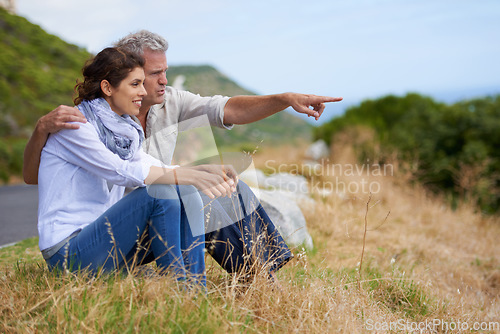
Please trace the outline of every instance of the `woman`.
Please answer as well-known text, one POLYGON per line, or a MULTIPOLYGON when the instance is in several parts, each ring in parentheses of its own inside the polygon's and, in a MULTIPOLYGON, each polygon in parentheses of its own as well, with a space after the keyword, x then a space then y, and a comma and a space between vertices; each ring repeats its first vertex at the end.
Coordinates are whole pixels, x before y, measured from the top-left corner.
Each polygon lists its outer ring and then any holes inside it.
POLYGON ((143 84, 144 80, 143 59, 115 48, 107 48, 102 51, 83 68, 84 81, 75 87, 78 95, 74 102, 89 121, 76 130, 62 130, 50 136, 42 152, 39 173, 39 212, 38 216, 39 246, 49 267, 73 270, 86 268, 91 271, 119 269, 156 260, 160 272, 172 272, 179 279, 194 279, 198 284, 205 285, 204 245, 203 228, 203 207, 201 199, 197 192, 190 188, 196 187, 212 198, 223 195, 228 195, 236 189, 234 170, 220 166, 186 167, 167 166, 142 151, 141 146, 144 136, 142 128, 129 117, 138 114, 142 99, 146 94, 143 84), (125 187, 139 187, 123 198, 125 187))

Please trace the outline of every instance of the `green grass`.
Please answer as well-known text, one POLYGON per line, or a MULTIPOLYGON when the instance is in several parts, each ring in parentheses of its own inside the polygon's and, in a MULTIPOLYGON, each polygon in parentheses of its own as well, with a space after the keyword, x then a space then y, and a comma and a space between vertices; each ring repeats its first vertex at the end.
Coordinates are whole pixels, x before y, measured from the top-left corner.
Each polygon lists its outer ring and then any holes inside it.
POLYGON ((428 289, 423 288, 420 284, 414 281, 411 276, 395 268, 390 272, 382 272, 378 266, 372 263, 368 263, 362 270, 362 274, 360 276, 357 268, 343 268, 338 275, 344 277, 346 283, 345 288, 351 285, 361 284, 364 290, 368 292, 371 299, 375 302, 385 307, 392 313, 399 314, 404 318, 408 318, 415 321, 426 318, 441 307, 437 300, 428 289))
POLYGON ((43 259, 38 249, 38 237, 32 237, 34 238, 29 238, 10 246, 6 247, 0 249, 0 266, 9 266, 19 262, 30 263, 39 262, 43 259))

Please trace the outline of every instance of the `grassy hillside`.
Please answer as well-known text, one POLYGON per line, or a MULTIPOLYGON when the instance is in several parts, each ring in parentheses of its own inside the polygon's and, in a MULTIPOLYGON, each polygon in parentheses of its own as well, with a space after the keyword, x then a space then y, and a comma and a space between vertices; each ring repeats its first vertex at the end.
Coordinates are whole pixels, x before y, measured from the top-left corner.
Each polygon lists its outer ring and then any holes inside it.
MULTIPOLYGON (((31 23, 23 17, 12 15, 0 7, 0 168, 0 180, 7 181, 12 175, 20 175, 22 164, 22 154, 26 142, 39 118, 60 104, 72 105, 73 89, 77 79, 81 77, 81 69, 86 60, 91 56, 87 51, 77 46, 69 44, 57 37, 47 33, 37 25, 31 23)), ((311 126, 304 121, 288 113, 283 113, 245 127, 237 127, 232 131, 216 131, 216 142, 221 146, 236 148, 244 147, 252 150, 263 140, 267 143, 278 144, 291 141, 297 138, 310 139, 311 126)), ((181 66, 170 68, 168 74, 172 84, 181 73, 186 79, 184 84, 185 88, 201 95, 221 94, 229 96, 252 93, 242 88, 210 66, 181 66)))
POLYGON ((59 104, 72 104, 73 87, 80 74, 80 69, 90 54, 83 49, 67 43, 55 36, 48 34, 38 26, 21 17, 9 14, 4 9, 0 8, 0 123, 0 136, 25 136, 39 117, 52 109, 59 104))
MULTIPOLYGON (((304 200, 303 210, 315 247, 312 251, 305 251, 299 247, 293 250, 296 257, 276 274, 281 287, 269 284, 264 273, 251 282, 229 276, 207 256, 207 294, 179 288, 172 279, 137 275, 88 278, 82 275, 57 275, 48 271, 37 247, 37 238, 0 250, 0 332, 87 333, 400 333, 498 333, 500 329, 500 245, 498 241, 500 222, 498 217, 484 217, 465 204, 452 211, 440 197, 429 196, 422 187, 405 183, 407 175, 394 165, 393 172, 383 176, 365 171, 355 175, 339 172, 339 165, 347 167, 354 163, 349 141, 336 143, 335 164, 326 164, 313 175, 308 176, 311 188, 340 189, 327 195, 313 194, 314 205, 304 200), (371 197, 361 187, 364 183, 376 190, 371 197), (353 191, 341 192, 346 185, 353 191)), ((292 147, 288 149, 268 149, 255 154, 254 162, 263 169, 271 159, 292 166, 301 165, 304 152, 292 147)))
POLYGON ((83 64, 89 55, 86 51, 74 45, 69 44, 54 36, 47 33, 38 26, 21 17, 7 13, 4 9, 0 7, 0 160, 0 181, 6 181, 13 176, 20 174, 22 166, 22 156, 27 138, 30 134, 38 118, 60 104, 72 104, 72 97, 73 87, 83 64))

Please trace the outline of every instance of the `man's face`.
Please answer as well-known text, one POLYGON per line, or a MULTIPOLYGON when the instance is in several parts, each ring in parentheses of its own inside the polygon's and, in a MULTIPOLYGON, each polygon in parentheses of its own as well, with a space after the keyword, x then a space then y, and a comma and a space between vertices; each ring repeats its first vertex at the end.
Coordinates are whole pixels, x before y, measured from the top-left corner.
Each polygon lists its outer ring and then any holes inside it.
POLYGON ((168 82, 166 76, 166 70, 168 69, 166 56, 164 52, 157 52, 146 49, 144 52, 145 63, 144 68, 145 76, 144 87, 147 93, 142 102, 141 111, 147 111, 153 105, 158 104, 163 102, 165 91, 165 87, 168 82))

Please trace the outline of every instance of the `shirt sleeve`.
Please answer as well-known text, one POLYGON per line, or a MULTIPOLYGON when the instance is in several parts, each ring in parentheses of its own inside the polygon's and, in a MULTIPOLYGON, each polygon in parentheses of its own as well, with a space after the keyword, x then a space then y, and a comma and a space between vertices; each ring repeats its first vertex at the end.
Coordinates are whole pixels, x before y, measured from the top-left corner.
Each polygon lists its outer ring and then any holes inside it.
POLYGON ((134 158, 141 162, 142 165, 144 169, 143 171, 146 176, 149 174, 150 168, 151 166, 162 167, 160 168, 170 169, 174 169, 179 167, 179 165, 167 165, 160 160, 148 154, 141 148, 135 155, 134 158))
POLYGON ((222 128, 231 129, 234 124, 224 124, 224 108, 230 97, 218 95, 207 97, 202 97, 199 95, 186 91, 177 90, 176 92, 181 102, 180 122, 189 119, 202 115, 207 115, 211 126, 216 126, 222 128))
POLYGON ((58 156, 67 162, 82 168, 93 174, 106 180, 114 184, 127 187, 145 186, 144 181, 149 173, 150 166, 158 166, 166 168, 172 168, 171 166, 167 166, 156 159, 144 153, 140 147, 132 159, 124 160, 112 152, 101 142, 95 129, 91 123, 88 122, 84 124, 80 124, 80 128, 76 130, 72 129, 62 130, 50 136, 47 144, 51 141, 52 143, 44 148, 47 152, 58 156))

